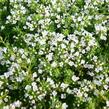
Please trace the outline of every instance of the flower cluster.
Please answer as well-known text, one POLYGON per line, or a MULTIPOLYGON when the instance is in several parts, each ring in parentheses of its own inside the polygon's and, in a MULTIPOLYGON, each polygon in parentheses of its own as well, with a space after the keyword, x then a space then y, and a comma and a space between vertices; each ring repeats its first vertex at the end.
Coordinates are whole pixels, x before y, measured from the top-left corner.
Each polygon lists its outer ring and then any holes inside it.
POLYGON ((0 75, 0 109, 93 109, 97 108, 102 109, 109 109, 109 68, 107 63, 108 61, 107 51, 109 47, 109 37, 108 39, 109 28, 108 24, 109 2, 108 0, 6 0, 0 0, 0 7, 2 7, 0 10, 0 75), (104 56, 104 52, 106 53, 104 56))

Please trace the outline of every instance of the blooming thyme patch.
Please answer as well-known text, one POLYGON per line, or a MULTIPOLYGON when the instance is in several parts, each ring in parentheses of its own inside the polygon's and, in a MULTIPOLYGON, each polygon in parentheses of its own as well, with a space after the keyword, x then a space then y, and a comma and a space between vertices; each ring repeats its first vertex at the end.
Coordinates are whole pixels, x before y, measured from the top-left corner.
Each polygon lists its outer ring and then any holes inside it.
POLYGON ((109 63, 109 34, 109 27, 108 23, 109 19, 109 0, 1 0, 0 3, 0 109, 97 109, 109 109, 109 63))

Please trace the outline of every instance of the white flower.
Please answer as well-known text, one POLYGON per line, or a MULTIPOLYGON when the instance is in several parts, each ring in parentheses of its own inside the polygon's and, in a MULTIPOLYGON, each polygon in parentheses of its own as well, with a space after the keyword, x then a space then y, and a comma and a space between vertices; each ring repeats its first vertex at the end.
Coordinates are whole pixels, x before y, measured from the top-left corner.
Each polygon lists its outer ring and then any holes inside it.
POLYGON ((97 61, 98 57, 96 56, 94 56, 93 59, 95 62, 97 61))
POLYGON ((11 20, 11 16, 10 15, 6 17, 8 18, 6 19, 11 20))
POLYGON ((58 23, 57 28, 60 28, 62 26, 59 24, 58 23))
POLYGON ((96 80, 92 81, 95 82, 93 83, 99 86, 103 85, 102 84, 100 80, 96 80))
POLYGON ((53 96, 56 96, 57 94, 56 90, 55 92, 54 90, 52 93, 53 96))
POLYGON ((107 30, 106 27, 105 27, 100 24, 96 25, 95 24, 95 28, 97 33, 101 31, 106 31, 107 30))
POLYGON ((24 53, 24 48, 23 50, 22 48, 18 50, 19 53, 23 55, 24 53))
POLYGON ((7 71, 9 72, 4 73, 4 76, 7 78, 12 75, 13 75, 13 72, 11 71, 7 71))
POLYGON ((44 45, 46 43, 45 40, 46 39, 40 39, 39 43, 42 45, 44 45))
POLYGON ((83 55, 85 52, 84 48, 82 51, 83 55))
POLYGON ((4 58, 3 57, 3 54, 0 50, 0 59, 4 58))
POLYGON ((57 41, 63 41, 64 35, 62 34, 57 33, 57 41))
POLYGON ((18 22, 15 20, 13 20, 12 24, 16 24, 18 22))
POLYGON ((101 35, 100 38, 101 40, 105 40, 106 42, 107 38, 107 37, 103 35, 101 35))
POLYGON ((61 68, 63 66, 63 62, 61 62, 59 64, 61 68))
POLYGON ((77 93, 78 98, 79 97, 82 97, 83 93, 79 91, 81 90, 79 89, 77 93))
POLYGON ((51 2, 54 6, 56 2, 56 0, 51 0, 51 2))
POLYGON ((88 75, 93 76, 94 76, 94 73, 92 72, 88 72, 88 75))
POLYGON ((61 94, 61 99, 65 99, 66 98, 66 94, 61 94))
POLYGON ((72 90, 68 88, 67 88, 66 92, 69 94, 72 94, 72 90))
POLYGON ((57 9, 57 12, 60 12, 61 10, 59 6, 57 9))
POLYGON ((23 6, 20 7, 22 11, 21 11, 24 15, 26 12, 26 8, 23 6))
POLYGON ((6 27, 2 25, 1 27, 1 31, 2 30, 6 27))
POLYGON ((87 5, 92 2, 90 1, 92 0, 85 0, 85 2, 87 5))
POLYGON ((4 106, 3 109, 10 109, 10 107, 8 106, 4 106))
POLYGON ((26 56, 24 54, 20 57, 22 57, 22 59, 26 59, 26 56))
POLYGON ((33 31, 35 29, 31 27, 30 30, 31 31, 33 31))
POLYGON ((29 17, 28 15, 27 20, 31 21, 32 19, 30 15, 29 17))
POLYGON ((86 49, 88 51, 90 51, 91 47, 90 49, 90 46, 87 46, 86 49))
POLYGON ((15 55, 12 55, 10 58, 11 61, 14 61, 15 59, 15 55))
POLYGON ((85 60, 81 60, 81 64, 84 64, 85 62, 85 60))
POLYGON ((16 78, 17 82, 22 82, 23 79, 20 77, 18 77, 16 78))
POLYGON ((32 101, 33 97, 31 94, 29 97, 32 101))
POLYGON ((79 77, 77 77, 74 75, 73 74, 72 79, 75 83, 77 80, 79 80, 79 77))
POLYGON ((103 70, 103 68, 101 66, 94 69, 96 70, 94 71, 98 72, 103 70))
POLYGON ((84 93, 84 97, 87 98, 88 96, 88 94, 86 93, 84 93))
POLYGON ((32 100, 32 103, 35 104, 35 100, 32 100))
POLYGON ((106 104, 108 108, 109 106, 109 101, 106 101, 106 104))
POLYGON ((32 83, 33 91, 37 91, 38 89, 38 88, 35 82, 32 83))
POLYGON ((62 104, 62 109, 67 109, 68 107, 69 106, 65 103, 62 104))
POLYGON ((106 89, 106 91, 109 87, 108 85, 104 85, 104 89, 106 89))
POLYGON ((74 35, 73 34, 72 39, 76 44, 79 42, 78 40, 78 37, 74 35))
POLYGON ((12 104, 16 107, 20 107, 21 103, 19 100, 17 101, 16 101, 12 104))
POLYGON ((51 86, 52 84, 54 87, 54 81, 50 78, 48 76, 47 81, 48 82, 49 82, 51 86))
POLYGON ((72 41, 70 47, 73 48, 75 47, 75 45, 72 41))
POLYGON ((89 46, 92 46, 96 44, 95 40, 93 39, 91 39, 88 43, 89 46))
POLYGON ((65 44, 61 44, 62 49, 66 48, 66 45, 65 44))
POLYGON ((47 35, 49 33, 47 31, 43 31, 42 33, 43 37, 47 35))
POLYGON ((7 48, 5 47, 2 49, 5 54, 7 52, 7 48))
POLYGON ((86 44, 84 40, 81 40, 81 46, 84 47, 86 46, 86 44))
POLYGON ((67 88, 68 86, 68 84, 62 83, 61 83, 60 87, 63 89, 67 88))
POLYGON ((46 8, 45 12, 45 16, 49 17, 50 14, 48 10, 46 8))
POLYGON ((14 2, 14 0, 10 0, 10 2, 14 2))
POLYGON ((0 88, 2 86, 3 82, 1 80, 0 83, 0 88))
POLYGON ((25 90, 31 90, 31 86, 30 85, 26 85, 25 90))
POLYGON ((51 61, 53 57, 53 53, 48 53, 50 54, 46 55, 46 58, 50 61, 51 61))
POLYGON ((28 58, 27 61, 28 64, 32 61, 28 58))
POLYGON ((50 65, 55 68, 57 65, 57 64, 58 63, 54 62, 50 65))
POLYGON ((108 77, 104 80, 107 82, 109 82, 109 77, 108 77))
POLYGON ((10 107, 11 109, 15 109, 16 107, 12 104, 10 104, 10 107))
POLYGON ((78 17, 78 19, 77 17, 78 21, 82 21, 82 17, 78 17))
POLYGON ((35 71, 33 74, 33 78, 37 77, 37 73, 35 71))
POLYGON ((79 56, 79 52, 77 51, 74 55, 78 57, 79 56))
POLYGON ((75 65, 74 64, 74 62, 70 61, 67 63, 71 66, 75 65))
POLYGON ((75 2, 75 0, 70 0, 73 2, 75 2))
POLYGON ((8 102, 8 98, 4 98, 4 101, 7 102, 8 102))
POLYGON ((38 73, 41 74, 43 73, 42 69, 38 69, 38 73))
POLYGON ((39 55, 45 54, 44 53, 41 49, 39 52, 39 55))
POLYGON ((38 96, 38 99, 41 100, 44 98, 45 94, 42 94, 38 96))
POLYGON ((23 29, 27 29, 27 26, 23 26, 23 29))

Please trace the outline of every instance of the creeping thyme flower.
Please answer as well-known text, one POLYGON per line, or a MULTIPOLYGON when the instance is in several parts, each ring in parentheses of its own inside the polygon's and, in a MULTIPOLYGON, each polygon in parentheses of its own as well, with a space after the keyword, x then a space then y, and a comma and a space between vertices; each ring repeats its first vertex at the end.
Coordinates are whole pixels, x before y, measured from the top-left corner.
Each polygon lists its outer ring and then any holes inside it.
POLYGON ((57 65, 56 61, 55 63, 54 61, 51 65, 52 67, 56 67, 57 65))
POLYGON ((62 109, 67 109, 68 107, 69 106, 65 103, 62 104, 62 109))
POLYGON ((79 80, 79 77, 77 77, 74 75, 73 74, 72 79, 75 83, 77 80, 79 80))
POLYGON ((54 90, 52 93, 53 96, 56 96, 57 94, 56 90, 55 92, 54 90))
POLYGON ((106 106, 109 107, 109 101, 106 101, 106 106))
POLYGON ((0 68, 0 109, 13 109, 17 108, 22 109, 68 109, 91 109, 89 108, 108 109, 109 107, 109 95, 108 91, 109 87, 109 67, 108 63, 109 57, 108 55, 109 41, 108 35, 109 31, 108 19, 109 7, 109 0, 1 0, 0 3, 0 68))

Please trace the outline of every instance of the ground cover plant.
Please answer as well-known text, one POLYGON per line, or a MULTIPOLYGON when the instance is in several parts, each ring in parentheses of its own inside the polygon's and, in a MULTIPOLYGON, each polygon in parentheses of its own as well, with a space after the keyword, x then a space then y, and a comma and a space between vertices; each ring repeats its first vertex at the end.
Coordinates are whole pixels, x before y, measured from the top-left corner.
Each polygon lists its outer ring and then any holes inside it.
POLYGON ((109 0, 0 0, 0 109, 109 109, 109 0))

